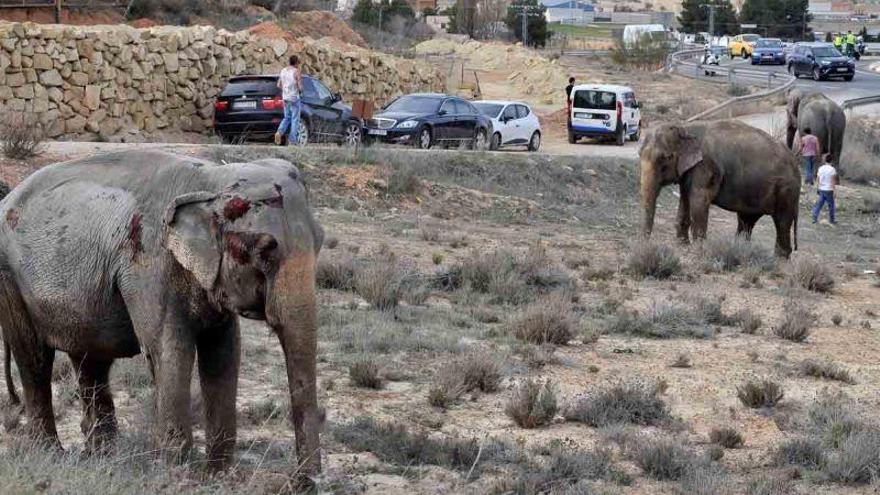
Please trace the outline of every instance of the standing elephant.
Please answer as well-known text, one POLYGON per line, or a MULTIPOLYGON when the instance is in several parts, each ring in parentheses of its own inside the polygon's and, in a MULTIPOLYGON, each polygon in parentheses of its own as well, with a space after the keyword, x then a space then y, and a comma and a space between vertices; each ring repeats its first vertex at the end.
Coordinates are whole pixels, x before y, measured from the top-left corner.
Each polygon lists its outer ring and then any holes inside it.
POLYGON ((833 164, 837 169, 841 156, 846 125, 846 115, 839 105, 819 92, 806 92, 795 88, 789 94, 787 100, 787 129, 786 144, 789 149, 793 149, 795 133, 803 135, 804 129, 809 128, 811 132, 819 141, 822 154, 832 153, 833 157, 833 164))
POLYGON ((705 238, 710 204, 738 213, 738 232, 749 238, 755 223, 764 215, 772 215, 776 229, 776 254, 787 258, 792 251, 790 232, 794 231, 794 244, 797 249, 797 224, 800 178, 795 158, 789 151, 764 132, 737 121, 719 121, 710 123, 676 124, 662 124, 646 137, 640 152, 640 166, 641 170, 640 193, 644 213, 643 234, 650 237, 653 226, 657 197, 662 187, 674 183, 679 184, 680 196, 678 215, 677 235, 682 242, 688 242, 688 230, 692 229, 693 238, 705 238))
MULTIPOLYGON (((99 448, 116 436, 117 426, 108 377, 113 360, 144 352, 157 389, 158 440, 176 456, 186 455, 192 444, 190 382, 196 357, 204 404, 208 461, 215 470, 225 467, 232 458, 236 435, 236 400, 240 349, 237 316, 265 321, 279 339, 285 358, 296 447, 303 474, 320 472, 319 415, 316 392, 316 334, 315 263, 324 235, 311 214, 304 184, 297 168, 284 160, 270 159, 220 166, 210 162, 156 151, 127 151, 53 165, 32 174, 0 203, 0 322, 8 356, 10 350, 19 370, 29 427, 43 441, 60 449, 52 406, 51 379, 55 350, 66 352, 78 373, 79 393, 83 403, 82 429, 89 449, 99 448)), ((12 401, 18 400, 7 376, 12 401)))

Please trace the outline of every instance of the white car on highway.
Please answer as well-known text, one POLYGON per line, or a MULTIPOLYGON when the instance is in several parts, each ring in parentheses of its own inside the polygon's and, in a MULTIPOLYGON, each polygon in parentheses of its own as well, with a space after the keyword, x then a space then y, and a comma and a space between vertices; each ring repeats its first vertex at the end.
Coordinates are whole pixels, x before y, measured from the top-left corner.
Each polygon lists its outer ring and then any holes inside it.
POLYGON ((493 127, 493 132, 489 142, 489 149, 494 150, 509 146, 526 146, 529 151, 538 151, 541 143, 542 133, 539 120, 527 104, 514 101, 473 101, 474 106, 491 120, 493 127))

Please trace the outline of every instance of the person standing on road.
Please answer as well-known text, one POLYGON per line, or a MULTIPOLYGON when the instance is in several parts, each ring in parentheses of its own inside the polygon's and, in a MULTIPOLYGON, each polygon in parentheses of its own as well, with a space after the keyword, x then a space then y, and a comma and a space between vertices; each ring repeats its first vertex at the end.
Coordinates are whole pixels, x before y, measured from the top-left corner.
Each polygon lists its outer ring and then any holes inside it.
POLYGON ((836 225, 835 210, 835 200, 834 195, 835 187, 839 184, 839 180, 836 169, 832 166, 833 156, 829 153, 825 158, 826 163, 821 166, 818 171, 818 194, 819 198, 812 210, 812 223, 817 223, 819 215, 823 206, 827 203, 829 212, 829 221, 831 225, 836 225))
POLYGON ((804 182, 809 185, 813 185, 815 173, 814 168, 815 158, 820 155, 819 142, 816 136, 812 134, 810 128, 805 128, 802 136, 800 140, 800 153, 804 159, 804 182))
POLYGON ((840 33, 836 33, 833 40, 833 44, 837 50, 842 52, 843 48, 843 38, 841 34, 840 33))
POLYGON ((274 137, 276 145, 280 145, 284 134, 288 133, 288 145, 293 145, 297 144, 297 135, 300 116, 302 105, 300 97, 303 87, 301 70, 298 67, 298 57, 292 54, 289 59, 289 65, 281 70, 278 80, 277 85, 282 91, 282 95, 284 116, 278 128, 274 137))
POLYGON ((853 56, 856 43, 856 38, 850 29, 847 34, 845 39, 846 45, 846 54, 849 56, 853 56))

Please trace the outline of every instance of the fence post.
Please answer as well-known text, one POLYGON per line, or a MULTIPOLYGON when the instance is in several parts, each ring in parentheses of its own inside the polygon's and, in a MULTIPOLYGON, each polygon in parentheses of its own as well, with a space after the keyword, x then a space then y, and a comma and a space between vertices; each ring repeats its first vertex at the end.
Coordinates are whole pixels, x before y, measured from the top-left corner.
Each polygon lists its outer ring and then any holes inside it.
POLYGON ((728 69, 728 87, 731 87, 733 83, 734 74, 734 70, 735 69, 732 68, 728 69))

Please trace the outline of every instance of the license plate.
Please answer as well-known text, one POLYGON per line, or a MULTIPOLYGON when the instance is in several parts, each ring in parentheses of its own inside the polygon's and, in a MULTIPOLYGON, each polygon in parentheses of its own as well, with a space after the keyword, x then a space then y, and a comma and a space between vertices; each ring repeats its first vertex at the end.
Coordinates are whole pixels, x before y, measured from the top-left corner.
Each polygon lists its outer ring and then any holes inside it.
POLYGON ((837 72, 846 72, 849 70, 846 68, 836 68, 837 72))
POLYGON ((256 109, 256 102, 254 101, 236 101, 238 102, 233 102, 232 108, 236 109, 256 109))
POLYGON ((387 131, 386 130, 376 129, 368 129, 368 131, 367 131, 369 135, 376 135, 383 136, 387 135, 387 131))

